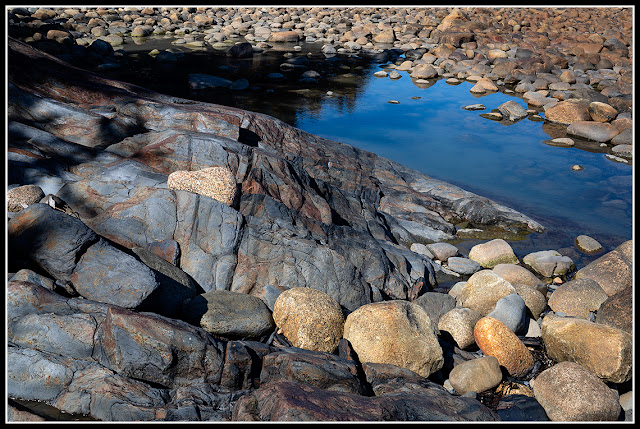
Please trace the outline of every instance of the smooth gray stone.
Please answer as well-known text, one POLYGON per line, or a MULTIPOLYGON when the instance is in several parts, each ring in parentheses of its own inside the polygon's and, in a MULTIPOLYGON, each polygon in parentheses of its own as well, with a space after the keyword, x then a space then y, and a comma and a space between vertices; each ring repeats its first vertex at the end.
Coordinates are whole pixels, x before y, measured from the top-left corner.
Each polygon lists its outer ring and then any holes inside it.
POLYGON ((512 331, 517 334, 525 333, 527 327, 526 306, 524 301, 518 294, 510 294, 498 300, 494 308, 486 317, 492 317, 501 321, 512 331))
POLYGON ((476 262, 468 258, 458 257, 451 257, 447 260, 448 268, 457 273, 465 275, 469 275, 474 273, 482 269, 482 266, 476 262))

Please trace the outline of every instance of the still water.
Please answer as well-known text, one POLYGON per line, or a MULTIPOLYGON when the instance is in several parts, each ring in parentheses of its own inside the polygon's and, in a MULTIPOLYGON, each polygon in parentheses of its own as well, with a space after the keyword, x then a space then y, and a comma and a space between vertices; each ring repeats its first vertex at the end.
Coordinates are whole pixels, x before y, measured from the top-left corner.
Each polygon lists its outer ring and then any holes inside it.
MULTIPOLYGON (((194 51, 181 57, 178 64, 152 64, 146 54, 155 45, 124 47, 133 55, 126 69, 114 73, 115 77, 172 95, 242 108, 271 115, 308 132, 372 152, 525 213, 548 228, 543 234, 530 234, 524 241, 511 243, 517 254, 537 250, 573 248, 576 235, 587 234, 598 240, 608 251, 632 236, 632 166, 606 159, 608 149, 596 143, 577 139, 574 148, 558 147, 547 144, 552 138, 564 136, 564 128, 527 118, 516 122, 496 121, 479 116, 510 100, 515 100, 526 108, 527 104, 515 94, 493 93, 478 97, 469 91, 473 83, 447 84, 444 79, 432 80, 427 84, 415 84, 407 72, 400 71, 401 79, 377 78, 372 74, 389 64, 373 63, 358 57, 339 56, 329 61, 322 57, 301 62, 305 65, 294 69, 278 67, 285 61, 292 62, 317 47, 306 45, 300 53, 289 50, 260 54, 248 59, 231 59, 210 49, 194 51), (188 86, 188 73, 203 73, 234 80, 242 77, 249 80, 251 87, 244 91, 215 90, 193 91, 188 86), (299 74, 308 69, 319 71, 322 76, 317 83, 299 83, 299 74), (282 81, 265 81, 265 74, 279 71, 287 78, 282 81), (487 108, 480 111, 464 110, 463 106, 480 103, 487 108), (580 171, 571 170, 575 163, 585 168, 580 171)), ((457 246, 463 250, 476 243, 470 240, 457 246)), ((581 254, 574 252, 571 256, 585 258, 581 254)))

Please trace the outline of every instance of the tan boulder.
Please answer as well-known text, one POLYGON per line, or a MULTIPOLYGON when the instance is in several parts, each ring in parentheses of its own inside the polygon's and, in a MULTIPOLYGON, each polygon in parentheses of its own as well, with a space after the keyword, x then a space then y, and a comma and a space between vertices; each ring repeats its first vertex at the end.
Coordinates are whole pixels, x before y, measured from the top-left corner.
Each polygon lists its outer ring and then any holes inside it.
POLYGON ((517 293, 524 301, 526 306, 529 310, 534 318, 537 319, 547 306, 547 300, 544 294, 543 294, 538 290, 528 285, 520 283, 511 283, 517 293))
POLYGON ((495 239, 487 242, 475 245, 470 250, 468 258, 475 261, 485 268, 492 268, 499 264, 517 264, 518 260, 509 244, 504 239, 495 239))
POLYGON ((443 367, 443 353, 432 327, 430 319, 424 310, 417 304, 407 301, 395 300, 373 303, 362 306, 347 316, 344 327, 344 338, 349 341, 361 362, 386 363, 409 369, 426 378, 443 367))
POLYGON ((8 190, 6 195, 7 199, 7 210, 10 212, 18 212, 30 205, 40 202, 45 195, 42 189, 36 185, 22 185, 8 190))
POLYGON ((523 266, 509 263, 507 264, 499 264, 493 267, 493 271, 504 279, 511 283, 513 285, 517 283, 526 285, 535 289, 545 295, 547 291, 547 287, 537 276, 523 266))
POLYGON ((578 364, 571 362, 561 362, 540 373, 533 381, 533 389, 536 400, 540 403, 551 421, 616 421, 620 413, 620 407, 618 394, 588 370, 578 364))
POLYGON ((508 295, 517 293, 514 287, 508 282, 489 269, 476 272, 468 279, 466 283, 455 297, 459 306, 473 309, 485 316, 493 310, 498 300, 508 295))
POLYGON ((608 297, 604 290, 600 287, 598 283, 590 279, 575 279, 561 285, 553 292, 548 301, 549 307, 555 312, 561 312, 571 317, 575 316, 580 317, 587 318, 590 312, 597 311, 601 305, 608 297))
POLYGON ((630 379, 632 374, 632 353, 633 349, 632 336, 626 332, 611 326, 590 322, 586 320, 549 314, 544 318, 541 326, 543 342, 548 356, 556 362, 569 361, 575 362, 583 366, 604 380, 616 383, 622 383, 630 379))
POLYGON ((270 34, 269 41, 272 42, 297 42, 300 38, 299 32, 292 30, 287 30, 285 31, 273 32, 270 34))
POLYGON ((545 110, 545 119, 551 122, 567 125, 569 125, 574 122, 581 121, 587 121, 592 120, 588 110, 589 102, 581 99, 571 99, 566 101, 562 101, 556 104, 556 105, 545 110))
POLYGON ((432 65, 428 64, 418 64, 414 66, 410 76, 415 79, 428 79, 436 77, 438 74, 436 69, 432 65))
POLYGON ((463 395, 470 391, 480 393, 498 386, 502 380, 502 372, 498 360, 492 356, 486 356, 480 358, 468 360, 457 365, 453 368, 449 375, 449 379, 451 386, 455 389, 458 394, 463 395))
POLYGON ((595 280, 606 293, 610 297, 633 283, 632 261, 633 256, 632 239, 619 246, 615 249, 598 258, 576 272, 574 279, 585 278, 595 280))
POLYGON ((227 205, 232 205, 237 191, 237 187, 235 178, 232 172, 226 168, 217 166, 194 171, 175 171, 168 176, 167 185, 169 189, 188 191, 213 198, 227 205))
POLYGON ((595 101, 589 104, 588 109, 590 115, 593 121, 600 122, 610 122, 615 119, 618 114, 617 110, 609 104, 595 101))
POLYGON ((442 336, 445 332, 450 335, 457 344, 459 348, 464 349, 476 343, 473 332, 475 325, 482 317, 480 313, 470 308, 456 307, 441 316, 438 322, 438 328, 442 336))
POLYGON ((327 294, 318 290, 306 287, 294 287, 281 293, 275 301, 273 309, 273 319, 277 327, 282 330, 287 339, 296 347, 309 350, 333 353, 342 337, 344 326, 344 317, 340 306, 337 301, 327 294))

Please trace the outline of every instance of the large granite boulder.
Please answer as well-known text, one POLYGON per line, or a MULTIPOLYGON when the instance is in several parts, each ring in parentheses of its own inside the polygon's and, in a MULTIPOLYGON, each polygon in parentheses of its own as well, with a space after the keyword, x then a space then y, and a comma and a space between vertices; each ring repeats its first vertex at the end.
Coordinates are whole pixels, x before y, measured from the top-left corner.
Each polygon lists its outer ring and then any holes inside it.
POLYGON ((361 362, 388 363, 409 369, 425 377, 442 368, 444 362, 442 349, 438 343, 431 321, 426 313, 419 305, 405 301, 390 301, 369 304, 361 307, 347 316, 344 327, 344 336, 351 344, 361 362))

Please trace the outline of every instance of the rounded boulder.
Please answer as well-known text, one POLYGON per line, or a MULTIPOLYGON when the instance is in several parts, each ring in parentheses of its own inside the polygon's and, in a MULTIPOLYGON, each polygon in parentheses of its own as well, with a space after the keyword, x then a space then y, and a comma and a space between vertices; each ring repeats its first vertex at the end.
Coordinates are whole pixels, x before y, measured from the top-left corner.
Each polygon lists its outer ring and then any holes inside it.
POLYGON ((472 247, 469 253, 469 259, 473 260, 480 264, 483 268, 492 268, 499 264, 517 264, 518 260, 509 244, 504 239, 496 239, 476 245, 472 247))
POLYGON ((505 324, 498 320, 490 317, 484 317, 476 323, 474 330, 474 336, 477 344, 484 354, 488 356, 494 356, 498 361, 507 371, 512 376, 520 376, 525 375, 535 364, 532 354, 522 342, 505 324))
POLYGON ((331 353, 335 351, 342 336, 345 321, 341 308, 337 301, 327 294, 318 290, 306 287, 294 287, 281 293, 275 301, 273 309, 273 319, 278 327, 295 347, 311 350, 331 353))
POLYGON ((367 362, 391 364, 411 370, 422 376, 426 377, 442 368, 444 362, 443 353, 433 329, 428 315, 419 305, 408 301, 394 300, 367 304, 357 309, 347 316, 344 327, 344 338, 349 341, 361 362, 367 362))
POLYGON ((537 401, 541 404, 551 421, 616 421, 620 413, 619 395, 595 375, 585 368, 575 362, 561 362, 540 373, 533 383, 534 394, 537 401))

